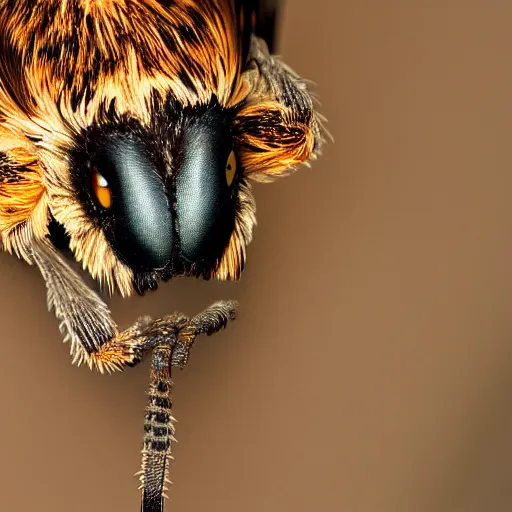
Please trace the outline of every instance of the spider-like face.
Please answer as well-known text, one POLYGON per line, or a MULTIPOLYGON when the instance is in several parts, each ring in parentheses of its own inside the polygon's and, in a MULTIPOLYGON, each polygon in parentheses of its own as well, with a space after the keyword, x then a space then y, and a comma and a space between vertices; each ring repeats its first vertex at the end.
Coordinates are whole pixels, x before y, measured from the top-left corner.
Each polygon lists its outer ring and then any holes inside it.
POLYGON ((19 227, 29 227, 29 237, 44 238, 53 224, 65 231, 75 259, 112 291, 116 288, 124 295, 156 288, 158 281, 181 275, 223 279, 239 278, 255 222, 254 203, 248 180, 268 181, 316 155, 321 141, 320 123, 306 85, 293 71, 269 55, 264 42, 253 35, 253 3, 237 0, 176 0, 172 3, 154 0, 48 0, 31 4, 25 1, 0 0, 0 172, 16 173, 16 180, 0 179, 0 233, 6 249, 28 254, 19 227))

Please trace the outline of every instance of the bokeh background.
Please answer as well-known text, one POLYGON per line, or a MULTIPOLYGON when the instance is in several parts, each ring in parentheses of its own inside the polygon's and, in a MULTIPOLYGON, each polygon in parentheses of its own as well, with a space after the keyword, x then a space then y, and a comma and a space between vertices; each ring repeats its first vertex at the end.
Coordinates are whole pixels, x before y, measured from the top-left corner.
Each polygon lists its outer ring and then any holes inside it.
MULTIPOLYGON (((168 511, 214 511, 495 512, 512 510, 512 201, 511 145, 512 113, 512 6, 504 2, 465 1, 375 1, 289 0, 283 12, 279 51, 299 73, 314 80, 335 141, 313 167, 274 184, 256 186, 259 220, 244 276, 239 284, 178 280, 141 299, 110 301, 120 326, 127 326, 140 314, 160 315, 176 309, 192 314, 219 298, 238 298, 242 306, 239 319, 218 337, 199 339, 186 370, 175 374, 174 404, 179 419, 168 511)), ((2 354, 0 365, 0 511, 139 511, 137 480, 148 364, 107 378, 72 366, 53 317, 46 310, 44 285, 35 270, 4 254, 0 258, 0 331, 2 354)))

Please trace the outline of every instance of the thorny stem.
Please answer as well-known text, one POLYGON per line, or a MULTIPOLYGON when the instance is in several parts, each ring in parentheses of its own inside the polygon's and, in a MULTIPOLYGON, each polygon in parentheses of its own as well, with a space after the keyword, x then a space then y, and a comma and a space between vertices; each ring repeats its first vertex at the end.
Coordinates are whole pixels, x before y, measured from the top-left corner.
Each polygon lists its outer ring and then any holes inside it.
POLYGON ((177 328, 164 336, 157 332, 154 336, 162 339, 153 350, 148 397, 144 425, 144 436, 142 452, 142 467, 140 473, 142 495, 141 512, 162 512, 168 478, 171 455, 171 443, 175 440, 174 435, 175 431, 171 395, 172 384, 171 371, 172 366, 184 368, 188 360, 189 352, 196 337, 201 334, 211 335, 224 328, 229 320, 235 318, 238 305, 235 301, 219 301, 191 319, 181 314, 175 314, 177 328))
POLYGON ((171 380, 171 362, 172 350, 170 344, 162 344, 154 349, 152 356, 150 383, 148 393, 148 404, 146 410, 144 425, 144 436, 142 454, 141 482, 143 491, 142 496, 142 512, 161 512, 163 508, 163 502, 169 467, 169 459, 171 455, 171 442, 174 438, 175 431, 171 414, 172 409, 171 388, 173 384, 171 380))

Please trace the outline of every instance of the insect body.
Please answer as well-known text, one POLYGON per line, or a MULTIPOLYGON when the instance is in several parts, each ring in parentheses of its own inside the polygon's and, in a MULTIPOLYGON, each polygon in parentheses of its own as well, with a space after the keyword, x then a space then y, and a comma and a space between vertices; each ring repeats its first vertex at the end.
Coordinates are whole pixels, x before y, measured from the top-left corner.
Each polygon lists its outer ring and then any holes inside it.
POLYGON ((255 221, 255 207, 249 181, 270 181, 318 155, 322 141, 321 117, 317 114, 306 83, 276 57, 271 56, 264 41, 254 34, 256 2, 229 0, 0 0, 0 238, 3 249, 38 267, 46 283, 49 306, 55 311, 65 340, 70 342, 72 360, 107 372, 137 363, 148 346, 152 325, 141 320, 123 332, 118 329, 106 305, 69 266, 57 248, 57 233, 64 232, 71 254, 106 290, 127 296, 155 289, 159 282, 180 275, 226 280, 240 278, 255 221))

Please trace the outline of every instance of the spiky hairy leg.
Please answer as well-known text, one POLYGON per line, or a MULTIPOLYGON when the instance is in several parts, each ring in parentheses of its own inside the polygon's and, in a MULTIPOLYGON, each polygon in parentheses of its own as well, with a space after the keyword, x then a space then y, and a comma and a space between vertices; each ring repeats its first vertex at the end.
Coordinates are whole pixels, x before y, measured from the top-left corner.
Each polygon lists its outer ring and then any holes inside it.
POLYGON ((171 389, 173 384, 171 378, 171 367, 185 368, 189 353, 197 336, 201 334, 211 335, 225 327, 228 321, 234 319, 238 304, 233 301, 221 301, 215 303, 201 313, 190 319, 181 314, 176 313, 161 320, 165 333, 154 325, 154 335, 158 340, 152 354, 151 373, 144 427, 144 437, 142 453, 142 467, 139 473, 142 492, 141 512, 162 512, 169 470, 169 461, 171 457, 171 445, 175 435, 174 419, 171 414, 172 408, 171 389), (172 321, 176 322, 171 329, 172 321))
POLYGON ((196 335, 203 333, 210 334, 222 328, 235 313, 236 302, 218 302, 193 319, 179 313, 174 313, 155 320, 148 316, 141 317, 130 327, 121 332, 115 323, 107 306, 95 292, 88 287, 63 258, 47 241, 33 241, 26 251, 29 262, 37 265, 46 283, 49 308, 54 310, 60 322, 59 326, 65 340, 70 342, 73 363, 80 364, 85 363, 92 369, 96 369, 102 373, 122 370, 139 363, 145 355, 157 346, 172 339, 180 339, 173 356, 176 360, 176 366, 185 366, 188 354, 187 343, 192 343, 196 335), (177 364, 179 358, 182 364, 177 364))
POLYGON ((234 301, 220 301, 213 304, 204 311, 191 319, 180 313, 173 313, 155 321, 148 316, 141 317, 129 328, 115 335, 101 346, 98 350, 83 356, 90 369, 95 368, 102 373, 123 369, 127 366, 133 366, 139 363, 144 355, 157 346, 172 338, 176 339, 173 349, 172 366, 184 367, 187 361, 190 348, 198 334, 204 334, 211 335, 226 326, 228 320, 234 318, 237 306, 234 301))
POLYGON ((152 356, 150 384, 148 391, 148 404, 146 410, 144 425, 144 436, 142 452, 142 468, 140 472, 140 478, 142 493, 142 512, 162 512, 169 470, 169 461, 171 457, 171 443, 174 439, 175 432, 174 419, 171 414, 172 407, 171 390, 173 384, 171 378, 171 367, 172 349, 169 343, 155 347, 152 356))
POLYGON ((181 327, 185 325, 189 318, 179 313, 172 313, 162 318, 155 320, 148 316, 141 317, 130 327, 122 332, 118 332, 109 340, 100 346, 98 350, 86 354, 82 353, 85 361, 91 369, 96 369, 102 373, 122 370, 126 367, 136 366, 150 350, 165 342, 176 337, 181 327))

